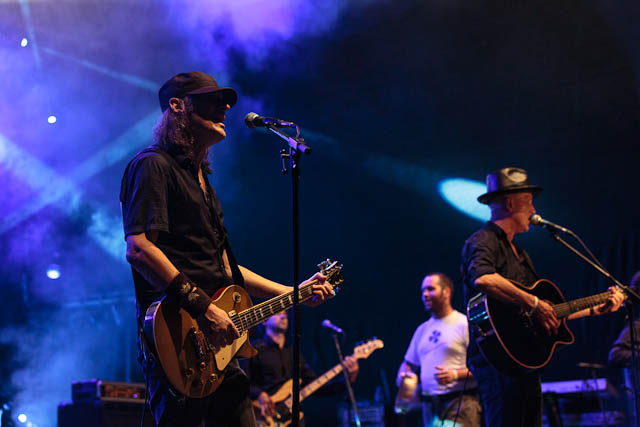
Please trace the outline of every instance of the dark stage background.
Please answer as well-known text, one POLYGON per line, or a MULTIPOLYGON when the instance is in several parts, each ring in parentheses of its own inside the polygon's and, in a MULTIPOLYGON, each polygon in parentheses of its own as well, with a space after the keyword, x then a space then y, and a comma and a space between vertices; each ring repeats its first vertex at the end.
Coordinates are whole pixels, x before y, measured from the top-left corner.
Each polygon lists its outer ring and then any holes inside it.
MULTIPOLYGON (((70 397, 70 381, 91 378, 140 382, 141 376, 136 362, 132 283, 124 255, 118 198, 120 179, 128 159, 151 142, 151 129, 159 117, 156 90, 171 74, 200 69, 237 89, 241 99, 228 115, 227 139, 212 149, 213 183, 222 201, 234 251, 242 264, 270 278, 287 283, 291 282, 290 179, 280 174, 279 138, 244 127, 243 118, 249 110, 298 122, 315 153, 303 159, 301 188, 302 276, 309 277, 320 260, 332 256, 345 264, 346 287, 336 299, 316 309, 303 308, 303 353, 318 373, 336 364, 335 349, 319 322, 326 317, 346 330, 345 352, 358 341, 377 335, 386 345, 363 362, 355 394, 370 401, 385 375, 394 398, 394 377, 415 327, 427 318, 418 295, 421 279, 427 272, 442 271, 457 279, 461 245, 482 222, 455 209, 442 197, 437 185, 447 177, 483 182, 486 172, 508 165, 527 168, 533 182, 546 188, 535 204, 542 216, 573 229, 600 255, 604 265, 625 283, 640 266, 637 180, 640 127, 640 7, 636 1, 472 2, 456 1, 309 1, 299 0, 190 2, 174 0, 84 1, 8 1, 0 2, 0 183, 0 191, 1 398, 12 401, 14 414, 25 412, 38 427, 55 425, 55 405, 70 397), (44 272, 55 263, 62 277, 51 281, 44 272)), ((541 229, 517 238, 530 253, 541 276, 554 280, 569 299, 603 291, 608 285, 541 229)), ((578 361, 605 363, 608 349, 624 323, 622 313, 601 318, 574 321, 577 343, 557 355, 543 374, 545 381, 581 378, 588 374, 575 366, 578 361)), ((332 402, 310 399, 305 405, 309 426, 334 423, 332 402)), ((453 305, 463 311, 460 287, 453 305)), ((476 194, 458 193, 472 203, 476 194)))

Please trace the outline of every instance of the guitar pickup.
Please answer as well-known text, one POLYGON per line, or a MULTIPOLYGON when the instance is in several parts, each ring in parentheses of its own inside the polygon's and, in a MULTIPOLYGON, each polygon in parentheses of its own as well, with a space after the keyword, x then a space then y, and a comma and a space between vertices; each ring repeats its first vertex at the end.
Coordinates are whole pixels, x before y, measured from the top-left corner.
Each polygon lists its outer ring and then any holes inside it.
POLYGON ((189 338, 192 344, 199 359, 204 359, 204 352, 201 339, 204 334, 200 331, 196 331, 195 327, 191 327, 188 333, 189 338))

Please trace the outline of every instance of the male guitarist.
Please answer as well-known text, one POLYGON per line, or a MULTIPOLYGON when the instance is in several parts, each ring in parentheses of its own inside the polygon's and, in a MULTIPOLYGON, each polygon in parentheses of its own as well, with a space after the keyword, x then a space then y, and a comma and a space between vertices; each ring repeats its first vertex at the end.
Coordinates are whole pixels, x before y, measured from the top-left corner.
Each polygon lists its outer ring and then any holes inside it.
MULTIPOLYGON (((528 232, 530 216, 536 212, 533 203, 533 198, 541 192, 542 188, 529 183, 526 170, 510 167, 488 174, 486 180, 487 192, 477 198, 480 203, 488 204, 491 210, 491 219, 485 226, 467 239, 462 250, 462 263, 461 270, 465 285, 465 297, 467 301, 479 292, 523 309, 551 335, 557 332, 560 322, 552 306, 514 285, 511 280, 530 286, 539 278, 527 253, 513 242, 514 234, 528 232)), ((468 353, 468 363, 479 388, 487 426, 497 427, 502 426, 542 426, 542 402, 539 371, 530 371, 512 376, 503 375, 488 364, 481 354, 475 341, 471 338, 468 353)), ((619 290, 611 288, 607 302, 598 306, 573 313, 569 318, 576 318, 588 315, 598 315, 617 310, 623 301, 623 295, 619 290)))
MULTIPOLYGON (((230 344, 240 335, 227 313, 210 302, 215 291, 232 284, 244 287, 250 295, 265 298, 290 292, 292 288, 269 280, 237 264, 232 253, 219 201, 205 174, 211 173, 207 157, 210 147, 224 139, 226 135, 224 122, 227 112, 237 101, 237 93, 231 88, 219 86, 214 78, 202 72, 190 72, 176 75, 167 81, 158 92, 162 115, 154 131, 155 144, 137 154, 127 167, 122 180, 120 196, 127 249, 127 260, 131 262, 136 294, 138 322, 142 325, 145 312, 151 303, 165 296, 174 300, 195 319, 199 319, 210 328, 209 341, 215 350, 230 344)), ((140 357, 148 386, 151 410, 158 426, 210 426, 255 426, 249 391, 248 379, 234 360, 224 370, 224 380, 214 393, 203 399, 186 398, 173 390, 156 359, 146 347, 140 357)), ((315 274, 319 283, 313 285, 314 304, 318 304, 332 292, 330 285, 324 283, 325 275, 315 274)))
MULTIPOLYGON (((258 402, 261 417, 267 419, 276 415, 274 404, 269 396, 277 391, 283 384, 292 378, 292 349, 285 345, 288 326, 287 313, 283 312, 269 318, 263 323, 265 328, 264 339, 253 344, 259 352, 257 357, 246 360, 246 371, 249 377, 251 385, 251 397, 258 402)), ((345 391, 345 385, 343 381, 337 380, 326 385, 316 392, 317 395, 330 395, 345 391)), ((345 355, 344 360, 350 382, 355 382, 359 369, 357 358, 345 355)), ((302 385, 306 385, 315 379, 316 375, 301 358, 301 377, 302 385)), ((303 425, 304 419, 299 423, 303 425)))

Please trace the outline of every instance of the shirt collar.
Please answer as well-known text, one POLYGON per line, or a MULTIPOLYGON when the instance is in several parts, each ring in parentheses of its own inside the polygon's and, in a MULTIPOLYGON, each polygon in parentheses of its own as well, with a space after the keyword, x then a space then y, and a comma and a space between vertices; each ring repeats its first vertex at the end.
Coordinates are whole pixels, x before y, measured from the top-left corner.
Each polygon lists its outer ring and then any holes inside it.
POLYGON ((492 231, 500 237, 504 239, 508 238, 504 230, 492 221, 488 221, 485 226, 485 228, 491 231, 492 231))

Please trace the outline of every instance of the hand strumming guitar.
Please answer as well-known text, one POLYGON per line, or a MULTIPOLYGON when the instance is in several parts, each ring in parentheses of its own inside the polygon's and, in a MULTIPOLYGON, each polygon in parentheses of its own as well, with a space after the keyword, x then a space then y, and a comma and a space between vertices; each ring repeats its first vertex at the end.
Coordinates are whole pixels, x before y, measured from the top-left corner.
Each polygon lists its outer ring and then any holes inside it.
POLYGON ((232 344, 234 340, 240 337, 240 335, 237 329, 226 312, 212 303, 208 307, 204 317, 207 321, 209 330, 207 334, 208 340, 213 347, 214 351, 218 351, 221 347, 232 344))
POLYGON ((557 316, 555 311, 551 305, 545 301, 539 300, 537 307, 534 308, 531 316, 537 320, 545 329, 550 336, 557 334, 558 329, 560 325, 560 321, 557 316))
POLYGON ((275 406, 269 395, 265 392, 261 392, 256 401, 260 409, 260 413, 263 418, 270 420, 277 415, 276 411, 275 406))

